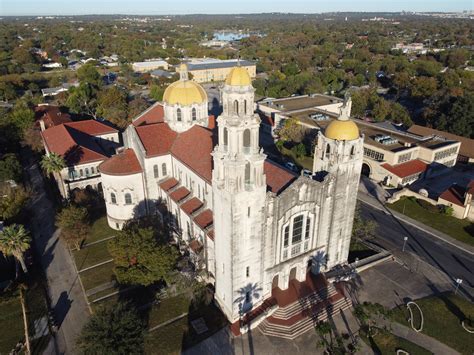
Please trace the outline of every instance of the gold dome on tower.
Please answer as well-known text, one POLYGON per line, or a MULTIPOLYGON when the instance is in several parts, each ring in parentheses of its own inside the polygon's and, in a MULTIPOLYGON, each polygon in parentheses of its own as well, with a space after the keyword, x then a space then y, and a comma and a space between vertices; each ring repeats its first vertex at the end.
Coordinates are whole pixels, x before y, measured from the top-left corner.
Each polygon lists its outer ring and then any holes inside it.
POLYGON ((237 86, 250 86, 251 84, 251 80, 250 76, 248 72, 244 67, 238 66, 232 69, 228 75, 225 82, 226 85, 237 86))
POLYGON ((199 104, 207 102, 207 95, 205 91, 202 86, 195 82, 188 79, 187 67, 185 64, 181 64, 178 69, 180 76, 179 80, 169 85, 166 89, 163 96, 163 101, 168 104, 173 105, 178 104, 184 106, 195 104, 195 103, 199 104))
POLYGON ((339 120, 339 119, 331 122, 326 128, 324 134, 326 137, 335 140, 354 140, 359 138, 359 130, 357 126, 353 121, 349 120, 339 120))

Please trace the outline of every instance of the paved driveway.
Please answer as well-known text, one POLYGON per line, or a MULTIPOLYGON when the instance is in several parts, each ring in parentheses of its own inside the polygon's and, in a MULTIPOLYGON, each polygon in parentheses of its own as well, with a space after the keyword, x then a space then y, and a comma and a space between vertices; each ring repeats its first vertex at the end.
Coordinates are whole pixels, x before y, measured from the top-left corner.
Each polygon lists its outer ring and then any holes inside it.
POLYGON ((41 264, 47 277, 51 306, 54 310, 59 329, 56 336, 56 341, 52 341, 45 353, 50 354, 54 353, 69 354, 77 353, 75 341, 89 315, 89 309, 70 255, 65 245, 59 238, 59 234, 54 224, 54 206, 45 193, 43 180, 37 165, 33 165, 27 169, 35 192, 35 196, 31 207, 33 212, 32 218, 33 232, 36 248, 41 260, 41 264))

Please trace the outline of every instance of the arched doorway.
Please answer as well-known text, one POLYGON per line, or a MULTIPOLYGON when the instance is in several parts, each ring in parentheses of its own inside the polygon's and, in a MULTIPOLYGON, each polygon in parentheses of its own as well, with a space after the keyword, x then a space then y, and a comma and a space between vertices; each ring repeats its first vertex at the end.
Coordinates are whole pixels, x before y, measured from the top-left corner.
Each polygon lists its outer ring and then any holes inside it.
POLYGON ((366 163, 364 163, 362 164, 361 175, 368 177, 370 177, 371 170, 369 165, 366 163))
POLYGON ((297 269, 297 267, 293 267, 290 271, 289 279, 289 283, 291 283, 291 281, 296 279, 297 269))
POLYGON ((278 285, 279 281, 279 275, 275 275, 273 278, 272 283, 272 290, 279 287, 278 285))

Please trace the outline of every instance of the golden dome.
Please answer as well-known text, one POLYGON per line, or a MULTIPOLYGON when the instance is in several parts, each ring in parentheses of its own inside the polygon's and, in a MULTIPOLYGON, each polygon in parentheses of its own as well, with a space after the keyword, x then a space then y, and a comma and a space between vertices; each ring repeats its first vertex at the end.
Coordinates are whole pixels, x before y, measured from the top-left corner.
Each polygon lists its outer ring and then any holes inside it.
POLYGON ((205 91, 198 83, 188 80, 180 80, 169 85, 166 89, 163 96, 163 101, 168 104, 172 105, 177 104, 184 106, 190 105, 194 103, 202 103, 207 102, 207 95, 205 91))
POLYGON ((353 121, 349 120, 333 120, 326 128, 324 133, 325 137, 335 140, 354 140, 359 138, 359 130, 357 126, 353 121))
POLYGON ((251 84, 251 80, 250 76, 245 68, 238 66, 232 69, 228 75, 225 82, 226 85, 237 86, 250 86, 251 84))

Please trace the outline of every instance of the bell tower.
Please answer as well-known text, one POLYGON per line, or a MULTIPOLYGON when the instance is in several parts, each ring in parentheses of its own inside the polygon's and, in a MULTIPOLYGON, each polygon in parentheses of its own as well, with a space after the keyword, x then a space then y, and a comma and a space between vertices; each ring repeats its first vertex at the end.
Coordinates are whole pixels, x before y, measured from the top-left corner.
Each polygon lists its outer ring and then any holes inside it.
POLYGON ((331 217, 328 229, 328 239, 326 243, 326 269, 346 262, 348 256, 359 183, 363 157, 363 136, 360 136, 358 127, 350 118, 351 98, 346 97, 343 105, 340 109, 339 117, 328 125, 323 134, 319 131, 315 150, 313 171, 317 174, 332 174, 330 193, 323 208, 328 209, 331 217))
POLYGON ((266 178, 264 172, 264 162, 266 157, 259 145, 259 134, 260 118, 254 112, 254 89, 246 69, 239 66, 232 69, 222 90, 223 114, 217 119, 218 127, 218 143, 213 152, 214 169, 212 177, 215 242, 215 261, 216 299, 229 320, 236 322, 241 315, 251 309, 260 302, 263 270, 261 264, 262 239, 265 218, 266 178))

